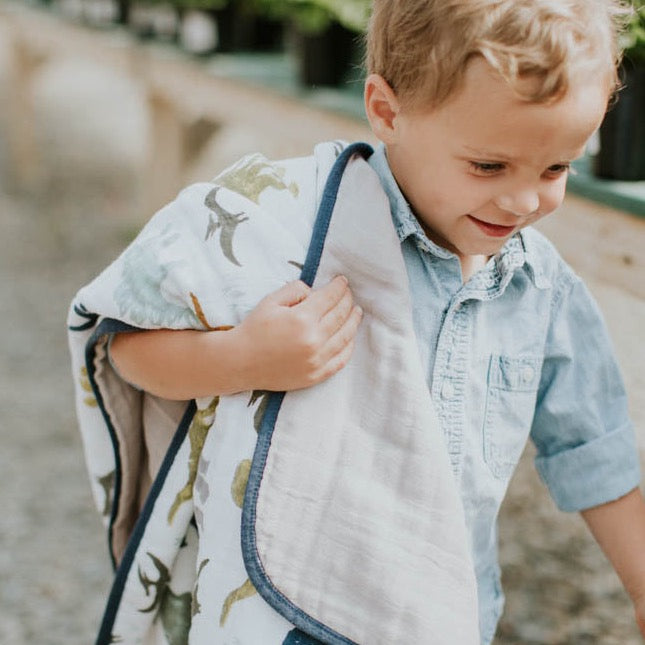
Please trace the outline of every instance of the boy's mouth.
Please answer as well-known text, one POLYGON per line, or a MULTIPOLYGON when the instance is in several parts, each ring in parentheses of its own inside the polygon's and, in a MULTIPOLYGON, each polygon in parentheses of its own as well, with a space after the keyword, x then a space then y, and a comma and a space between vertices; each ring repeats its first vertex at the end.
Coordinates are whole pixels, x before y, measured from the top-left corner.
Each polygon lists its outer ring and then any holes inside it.
POLYGON ((487 235, 499 238, 507 236, 511 234, 515 230, 516 226, 507 226, 489 223, 476 218, 468 214, 468 218, 482 230, 487 235))

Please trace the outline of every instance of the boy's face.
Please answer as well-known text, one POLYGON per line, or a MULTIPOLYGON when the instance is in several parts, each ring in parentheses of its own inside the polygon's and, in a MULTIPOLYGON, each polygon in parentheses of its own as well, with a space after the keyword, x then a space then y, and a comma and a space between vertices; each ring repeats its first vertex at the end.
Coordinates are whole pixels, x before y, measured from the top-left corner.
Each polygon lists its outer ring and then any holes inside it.
POLYGON ((570 163, 584 152, 585 143, 600 123, 606 109, 608 88, 602 77, 590 75, 575 84, 561 100, 547 105, 527 103, 518 98, 507 84, 482 59, 475 59, 469 65, 462 88, 446 102, 430 112, 412 113, 401 108, 395 95, 381 77, 371 75, 366 81, 366 107, 375 135, 385 142, 390 166, 394 176, 429 238, 457 254, 463 263, 469 256, 494 255, 516 231, 550 213, 559 206, 563 198, 570 163))

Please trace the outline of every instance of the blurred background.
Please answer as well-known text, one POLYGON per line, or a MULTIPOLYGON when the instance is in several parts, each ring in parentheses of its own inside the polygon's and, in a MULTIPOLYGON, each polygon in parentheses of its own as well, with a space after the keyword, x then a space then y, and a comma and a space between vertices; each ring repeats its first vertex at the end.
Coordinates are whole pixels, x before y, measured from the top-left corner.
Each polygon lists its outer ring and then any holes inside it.
MULTIPOLYGON (((369 0, 52 0, 48 2, 0 0, 0 508, 0 644, 79 645, 93 642, 112 576, 103 529, 91 500, 73 408, 65 329, 66 310, 75 292, 121 251, 151 214, 189 182, 207 180, 244 154, 257 150, 272 158, 309 154, 315 142, 336 139, 374 141, 362 113, 362 34, 369 10, 369 0)), ((629 392, 640 444, 645 449, 645 154, 645 18, 635 13, 623 73, 627 86, 570 183, 570 191, 559 213, 539 225, 594 291, 611 329, 629 392)), ((507 609, 495 644, 552 645, 590 644, 627 645, 640 643, 627 595, 578 516, 558 513, 534 470, 529 446, 514 477, 499 523, 507 609)))

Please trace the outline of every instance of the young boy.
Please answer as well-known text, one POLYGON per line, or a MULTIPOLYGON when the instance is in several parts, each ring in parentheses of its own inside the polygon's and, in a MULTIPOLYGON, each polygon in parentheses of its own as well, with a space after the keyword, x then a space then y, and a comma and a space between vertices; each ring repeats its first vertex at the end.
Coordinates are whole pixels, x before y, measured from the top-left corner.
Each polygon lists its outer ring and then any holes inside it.
POLYGON ((341 153, 337 163, 294 160, 272 165, 254 156, 164 209, 118 262, 77 296, 70 318, 72 351, 79 378, 81 426, 107 425, 113 448, 85 432, 91 471, 111 502, 111 549, 119 567, 98 642, 125 642, 194 643, 491 643, 503 604, 497 560, 496 517, 510 478, 529 435, 538 449, 537 468, 561 509, 581 512, 633 599, 638 624, 645 636, 645 511, 639 489, 639 462, 622 383, 599 312, 583 284, 531 224, 554 211, 563 199, 569 167, 599 125, 616 86, 615 6, 611 0, 375 0, 368 35, 367 117, 382 145, 373 153, 360 146, 341 153), (243 432, 237 422, 249 405, 258 435, 243 432), (216 277, 196 275, 212 261, 213 248, 222 256, 216 277), (177 220, 198 221, 195 236, 177 220), (264 233, 244 239, 252 224, 264 233), (173 538, 158 536, 178 522, 173 538), (136 502, 125 499, 128 486, 134 487, 136 502), (237 509, 222 510, 229 494, 237 509), (304 265, 300 281, 289 277, 304 265))

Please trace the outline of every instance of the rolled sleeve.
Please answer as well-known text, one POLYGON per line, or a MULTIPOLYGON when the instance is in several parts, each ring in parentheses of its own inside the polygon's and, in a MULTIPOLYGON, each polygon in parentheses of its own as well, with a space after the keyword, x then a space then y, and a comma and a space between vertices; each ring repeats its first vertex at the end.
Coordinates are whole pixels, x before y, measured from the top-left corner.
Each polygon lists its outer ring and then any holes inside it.
POLYGON ((582 445, 547 457, 537 457, 535 461, 537 469, 542 479, 548 487, 557 506, 564 511, 579 511, 620 498, 639 485, 641 473, 633 428, 629 425, 621 429, 614 431, 582 445))
POLYGON ((617 499, 638 486, 640 479, 639 453, 628 411, 626 392, 610 339, 599 308, 583 283, 576 277, 559 295, 552 314, 531 436, 537 448, 536 467, 558 507, 565 511, 578 511, 617 499))

